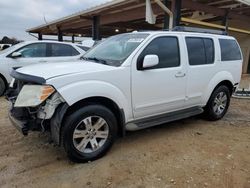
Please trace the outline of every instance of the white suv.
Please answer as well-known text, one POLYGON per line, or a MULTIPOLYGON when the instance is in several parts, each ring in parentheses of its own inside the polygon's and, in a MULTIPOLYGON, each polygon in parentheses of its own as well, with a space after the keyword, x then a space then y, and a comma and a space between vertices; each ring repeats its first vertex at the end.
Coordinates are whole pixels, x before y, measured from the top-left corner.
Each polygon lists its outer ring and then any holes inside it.
POLYGON ((40 63, 54 62, 58 62, 73 61, 79 59, 87 51, 81 46, 70 43, 66 43, 53 41, 27 41, 15 45, 4 50, 0 52, 0 97, 4 93, 7 87, 11 80, 10 72, 14 69, 29 65, 40 63))
POLYGON ((12 104, 9 117, 13 124, 26 136, 29 130, 50 131, 54 142, 59 145, 63 145, 71 160, 83 162, 93 160, 103 156, 111 146, 117 135, 124 135, 126 130, 133 131, 184 118, 204 113, 209 120, 218 120, 224 116, 229 106, 231 96, 240 82, 242 66, 242 55, 237 41, 232 37, 224 35, 207 34, 201 33, 156 31, 158 32, 142 32, 123 34, 112 37, 99 44, 85 54, 82 63, 74 64, 70 62, 47 65, 40 65, 22 68, 12 72, 12 76, 15 78, 7 95, 12 104))

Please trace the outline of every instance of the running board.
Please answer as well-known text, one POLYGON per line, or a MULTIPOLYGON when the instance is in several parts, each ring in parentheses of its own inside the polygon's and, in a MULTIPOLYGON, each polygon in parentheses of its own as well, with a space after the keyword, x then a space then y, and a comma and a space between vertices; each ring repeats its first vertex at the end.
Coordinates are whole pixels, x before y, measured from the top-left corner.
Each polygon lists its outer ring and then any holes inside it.
POLYGON ((134 131, 147 128, 150 127, 174 121, 186 118, 197 115, 203 113, 203 108, 199 107, 193 107, 195 108, 191 108, 183 110, 172 112, 165 114, 147 118, 142 119, 131 122, 126 125, 126 130, 130 131, 134 131))

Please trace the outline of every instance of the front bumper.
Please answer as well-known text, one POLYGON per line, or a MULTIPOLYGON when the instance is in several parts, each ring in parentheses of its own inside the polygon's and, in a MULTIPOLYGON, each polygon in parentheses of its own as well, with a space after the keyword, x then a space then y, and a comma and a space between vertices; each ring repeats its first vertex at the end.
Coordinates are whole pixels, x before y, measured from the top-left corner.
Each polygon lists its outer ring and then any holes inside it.
POLYGON ((22 121, 15 118, 11 113, 10 111, 9 114, 9 118, 13 126, 20 132, 25 136, 29 135, 28 134, 29 129, 28 124, 28 122, 23 120, 22 121))
POLYGON ((40 131, 42 130, 41 125, 42 120, 37 118, 37 114, 36 112, 38 111, 39 107, 35 108, 18 107, 14 107, 14 105, 18 95, 20 92, 22 88, 26 83, 22 80, 21 81, 16 79, 15 78, 15 83, 14 81, 13 86, 8 89, 5 95, 6 99, 10 102, 9 115, 8 115, 11 122, 16 129, 20 131, 23 135, 27 135, 29 131, 40 131))

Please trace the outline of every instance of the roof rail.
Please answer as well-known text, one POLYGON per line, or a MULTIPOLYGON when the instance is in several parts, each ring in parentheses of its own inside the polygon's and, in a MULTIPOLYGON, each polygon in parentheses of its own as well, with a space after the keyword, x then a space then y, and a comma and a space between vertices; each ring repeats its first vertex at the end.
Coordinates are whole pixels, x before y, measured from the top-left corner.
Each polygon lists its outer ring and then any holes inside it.
POLYGON ((214 34, 223 35, 227 35, 227 32, 225 31, 215 30, 211 29, 207 29, 192 27, 181 26, 177 26, 173 28, 172 31, 177 31, 190 32, 205 33, 214 34))

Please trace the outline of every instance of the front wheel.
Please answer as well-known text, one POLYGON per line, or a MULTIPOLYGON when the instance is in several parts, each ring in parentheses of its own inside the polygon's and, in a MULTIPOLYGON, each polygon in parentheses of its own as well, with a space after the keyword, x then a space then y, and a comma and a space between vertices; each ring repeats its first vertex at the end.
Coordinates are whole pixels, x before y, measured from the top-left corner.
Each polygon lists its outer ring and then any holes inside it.
POLYGON ((223 118, 227 111, 230 103, 230 97, 231 97, 229 89, 225 86, 223 85, 218 87, 217 87, 212 94, 205 108, 205 114, 207 119, 210 120, 214 121, 223 118))
POLYGON ((101 157, 110 149, 112 145, 117 134, 117 123, 116 119, 114 115, 110 110, 103 106, 99 105, 89 105, 78 110, 66 118, 66 122, 64 126, 62 131, 63 137, 63 143, 65 150, 72 161, 77 162, 83 162, 92 161, 101 157))

